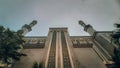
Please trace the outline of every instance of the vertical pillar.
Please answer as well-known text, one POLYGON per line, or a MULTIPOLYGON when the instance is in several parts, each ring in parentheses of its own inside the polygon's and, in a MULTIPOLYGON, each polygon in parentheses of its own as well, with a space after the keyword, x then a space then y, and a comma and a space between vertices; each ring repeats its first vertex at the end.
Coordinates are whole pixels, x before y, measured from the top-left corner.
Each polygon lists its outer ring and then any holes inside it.
POLYGON ((53 35, 53 31, 49 31, 47 42, 46 46, 47 52, 46 56, 43 58, 46 59, 42 62, 46 61, 45 62, 44 66, 45 65, 44 67, 47 68, 48 62, 49 57, 48 59, 49 56, 51 44, 53 35))
POLYGON ((70 57, 71 68, 75 68, 74 63, 74 61, 75 57, 73 60, 73 54, 70 44, 71 46, 70 42, 72 41, 69 41, 70 39, 69 35, 67 31, 64 32, 66 41, 68 51, 69 59, 70 57))
POLYGON ((49 56, 47 58, 47 68, 56 68, 56 44, 57 36, 57 32, 55 31, 53 31, 53 33, 52 37, 53 35, 51 43, 49 50, 50 49, 48 52, 49 52, 49 56))

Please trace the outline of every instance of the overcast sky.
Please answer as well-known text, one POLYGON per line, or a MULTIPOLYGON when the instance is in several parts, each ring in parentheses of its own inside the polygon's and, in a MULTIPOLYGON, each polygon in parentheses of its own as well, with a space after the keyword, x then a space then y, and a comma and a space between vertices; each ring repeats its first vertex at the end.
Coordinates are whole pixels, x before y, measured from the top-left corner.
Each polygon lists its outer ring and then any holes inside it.
POLYGON ((109 31, 114 29, 113 23, 119 22, 120 24, 120 5, 117 1, 119 0, 0 0, 0 25, 2 25, 16 31, 16 30, 20 29, 22 25, 30 23, 33 20, 37 20, 38 22, 38 24, 34 27, 32 28, 34 29, 25 36, 47 36, 49 28, 52 27, 68 27, 69 33, 71 36, 75 36, 88 35, 78 23, 79 20, 83 20, 86 24, 91 24, 94 28, 95 29, 99 31, 105 31, 109 30, 109 31))

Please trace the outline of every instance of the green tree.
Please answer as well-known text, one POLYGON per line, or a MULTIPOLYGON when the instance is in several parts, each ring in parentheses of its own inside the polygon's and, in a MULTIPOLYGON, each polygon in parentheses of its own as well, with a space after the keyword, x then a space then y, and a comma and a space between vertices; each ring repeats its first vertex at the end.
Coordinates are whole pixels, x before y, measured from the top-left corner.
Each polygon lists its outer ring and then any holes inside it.
POLYGON ((0 26, 0 60, 4 61, 2 62, 8 65, 11 64, 12 64, 13 60, 20 60, 21 55, 22 56, 26 56, 26 54, 21 53, 17 50, 21 49, 21 46, 24 42, 25 41, 21 38, 23 38, 22 34, 19 33, 11 30, 8 28, 7 29, 2 26, 0 26))
POLYGON ((112 36, 112 40, 113 38, 112 42, 113 42, 117 45, 119 46, 116 48, 114 48, 114 54, 113 59, 115 63, 115 65, 116 67, 114 68, 120 68, 120 24, 115 24, 115 25, 117 29, 114 30, 112 36))

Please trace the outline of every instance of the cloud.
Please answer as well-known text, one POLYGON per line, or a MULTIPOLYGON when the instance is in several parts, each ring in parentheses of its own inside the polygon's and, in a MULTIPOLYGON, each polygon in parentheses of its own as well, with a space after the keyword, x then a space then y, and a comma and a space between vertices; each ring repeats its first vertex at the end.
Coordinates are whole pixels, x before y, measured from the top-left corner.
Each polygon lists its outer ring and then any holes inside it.
POLYGON ((38 24, 32 29, 34 30, 27 34, 28 35, 47 35, 47 34, 49 27, 61 27, 63 26, 68 27, 70 35, 88 35, 88 34, 84 32, 82 27, 79 25, 78 24, 78 20, 83 20, 85 23, 90 24, 97 30, 112 30, 114 29, 113 24, 119 17, 120 19, 120 9, 117 2, 113 0, 77 0, 41 0, 8 0, 1 0, 0 3, 0 24, 10 27, 10 28, 15 30, 20 29, 21 26, 27 23, 27 24, 34 20, 34 19, 38 21, 38 24), (105 28, 100 28, 103 27, 105 28))

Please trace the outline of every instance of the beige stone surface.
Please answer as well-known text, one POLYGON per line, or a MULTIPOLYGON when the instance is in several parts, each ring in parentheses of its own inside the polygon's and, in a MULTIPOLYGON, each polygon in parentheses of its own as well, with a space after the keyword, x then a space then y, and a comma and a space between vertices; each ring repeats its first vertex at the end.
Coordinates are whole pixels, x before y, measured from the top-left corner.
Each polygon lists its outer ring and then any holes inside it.
POLYGON ((80 63, 80 66, 81 64, 83 68, 106 68, 106 67, 103 63, 102 61, 94 51, 92 48, 74 48, 74 51, 75 55, 80 63))
POLYGON ((24 57, 25 56, 21 57, 21 60, 16 62, 13 68, 32 68, 33 63, 36 61, 39 63, 40 62, 41 62, 44 55, 44 53, 43 49, 25 49, 21 51, 26 54, 28 55, 24 57))

